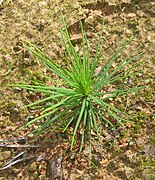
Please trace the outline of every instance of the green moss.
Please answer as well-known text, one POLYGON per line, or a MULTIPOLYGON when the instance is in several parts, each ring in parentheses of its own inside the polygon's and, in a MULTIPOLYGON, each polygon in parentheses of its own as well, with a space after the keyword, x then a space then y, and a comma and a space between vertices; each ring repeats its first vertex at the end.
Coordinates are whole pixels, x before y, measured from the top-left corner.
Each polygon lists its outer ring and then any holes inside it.
POLYGON ((31 75, 30 79, 31 83, 36 84, 41 84, 46 82, 46 78, 44 76, 40 71, 36 70, 34 71, 33 72, 31 75))
POLYGON ((138 31, 137 26, 138 25, 137 21, 133 20, 132 20, 128 22, 128 28, 133 30, 133 32, 137 32, 138 31))
POLYGON ((123 137, 127 134, 127 130, 124 130, 120 132, 120 136, 123 137))
POLYGON ((155 172, 155 163, 153 159, 154 158, 150 158, 145 156, 142 160, 141 169, 149 168, 150 170, 150 172, 155 172))
POLYGON ((148 101, 153 99, 153 88, 149 88, 149 90, 145 91, 144 94, 145 100, 149 100, 148 101))
POLYGON ((155 145, 155 134, 154 134, 150 136, 150 140, 153 145, 155 145))
POLYGON ((149 119, 148 114, 144 111, 142 110, 139 112, 140 122, 143 122, 143 120, 149 119))
POLYGON ((42 77, 42 73, 40 71, 36 70, 32 72, 34 73, 33 74, 36 78, 41 79, 42 77))
POLYGON ((131 134, 134 136, 136 134, 141 132, 142 125, 144 124, 144 120, 146 120, 147 116, 147 114, 145 112, 141 111, 135 119, 136 119, 134 124, 133 125, 131 130, 131 134))
POLYGON ((140 133, 141 129, 141 125, 139 124, 135 124, 132 130, 132 135, 139 133, 140 133))

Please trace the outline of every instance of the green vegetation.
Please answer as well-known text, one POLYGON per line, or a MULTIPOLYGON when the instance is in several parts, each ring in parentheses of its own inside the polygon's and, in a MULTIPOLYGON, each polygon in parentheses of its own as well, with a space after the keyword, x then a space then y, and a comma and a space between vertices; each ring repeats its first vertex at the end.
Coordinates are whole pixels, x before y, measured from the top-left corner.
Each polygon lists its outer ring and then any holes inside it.
MULTIPOLYGON (((132 61, 141 56, 143 52, 125 59, 118 62, 117 59, 121 52, 133 39, 126 40, 123 44, 109 60, 105 61, 104 65, 96 75, 95 70, 99 67, 99 63, 102 56, 101 46, 104 23, 103 23, 94 57, 92 58, 90 51, 88 39, 81 23, 82 41, 82 45, 81 45, 83 53, 82 57, 77 53, 71 41, 64 19, 63 18, 64 30, 60 30, 62 38, 61 38, 65 51, 66 66, 63 67, 47 56, 38 48, 29 42, 26 48, 40 59, 41 62, 46 66, 49 71, 56 74, 59 78, 56 82, 56 86, 52 85, 48 86, 41 83, 35 85, 19 84, 10 86, 14 86, 32 91, 40 92, 44 94, 44 98, 31 104, 26 105, 25 107, 35 106, 39 104, 43 110, 41 115, 27 123, 24 127, 33 125, 36 122, 40 121, 41 125, 31 133, 35 133, 38 135, 41 133, 46 132, 49 128, 53 128, 54 130, 61 129, 63 133, 72 126, 73 128, 73 133, 70 145, 71 150, 75 144, 77 139, 76 137, 77 133, 81 134, 80 146, 79 147, 79 152, 81 152, 86 142, 88 142, 90 151, 91 149, 92 132, 95 133, 100 142, 100 128, 104 125, 109 128, 115 129, 118 126, 122 126, 131 120, 130 116, 118 109, 114 107, 113 100, 119 96, 134 92, 135 90, 139 90, 145 86, 128 88, 130 87, 122 85, 117 88, 117 83, 124 82, 130 76, 133 69, 140 64, 132 61), (113 68, 113 63, 117 63, 117 67, 113 68)), ((90 152, 90 159, 91 157, 91 151, 90 152)))

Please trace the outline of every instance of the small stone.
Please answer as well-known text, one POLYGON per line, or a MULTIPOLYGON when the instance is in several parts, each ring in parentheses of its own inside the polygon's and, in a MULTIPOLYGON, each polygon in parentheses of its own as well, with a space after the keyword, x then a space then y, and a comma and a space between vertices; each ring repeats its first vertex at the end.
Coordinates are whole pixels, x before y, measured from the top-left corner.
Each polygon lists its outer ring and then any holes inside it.
POLYGON ((134 13, 129 13, 128 16, 129 18, 136 17, 136 14, 134 13))
POLYGON ((122 0, 123 3, 127 3, 130 4, 131 2, 131 0, 122 0))

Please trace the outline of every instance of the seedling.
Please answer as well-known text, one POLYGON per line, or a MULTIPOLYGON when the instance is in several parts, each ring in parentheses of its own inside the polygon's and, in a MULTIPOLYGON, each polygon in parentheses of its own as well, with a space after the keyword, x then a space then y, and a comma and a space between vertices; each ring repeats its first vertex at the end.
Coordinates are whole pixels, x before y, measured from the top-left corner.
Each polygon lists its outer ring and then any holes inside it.
POLYGON ((36 129, 32 133, 40 134, 46 131, 50 128, 60 129, 60 125, 64 133, 71 125, 73 128, 73 133, 70 145, 71 151, 76 142, 76 141, 80 142, 79 151, 81 152, 86 142, 88 142, 90 149, 90 158, 91 156, 91 147, 92 133, 95 134, 100 142, 100 126, 106 125, 111 128, 115 128, 118 126, 123 126, 127 122, 131 121, 131 117, 125 113, 110 104, 108 100, 126 94, 142 89, 145 86, 128 88, 129 87, 116 89, 118 88, 114 84, 119 81, 122 81, 131 76, 130 72, 140 63, 130 64, 134 61, 141 56, 143 52, 129 58, 127 58, 117 63, 117 67, 112 68, 112 64, 116 61, 120 53, 125 47, 131 43, 132 39, 126 40, 123 44, 111 57, 103 66, 98 73, 94 73, 97 67, 98 69, 100 60, 102 57, 101 49, 102 33, 104 27, 104 23, 103 23, 95 53, 94 58, 90 56, 89 44, 88 39, 84 30, 82 23, 80 23, 82 36, 82 40, 81 45, 83 54, 82 57, 77 53, 71 41, 65 22, 63 17, 64 30, 60 29, 61 35, 61 40, 65 49, 65 56, 66 68, 61 66, 51 59, 37 47, 29 42, 28 43, 27 49, 39 58, 49 71, 56 74, 59 78, 57 81, 57 86, 37 85, 29 85, 25 84, 11 85, 14 86, 32 91, 41 92, 45 94, 44 98, 36 102, 26 105, 25 107, 35 106, 41 104, 44 109, 41 115, 27 123, 24 127, 33 125, 35 122, 43 119, 47 119, 36 129), (77 132, 81 132, 81 140, 76 139, 77 132), (124 71, 123 68, 128 66, 130 63, 129 68, 124 71), (108 90, 112 85, 114 86, 113 90, 108 90), (52 102, 48 107, 47 102, 52 102))

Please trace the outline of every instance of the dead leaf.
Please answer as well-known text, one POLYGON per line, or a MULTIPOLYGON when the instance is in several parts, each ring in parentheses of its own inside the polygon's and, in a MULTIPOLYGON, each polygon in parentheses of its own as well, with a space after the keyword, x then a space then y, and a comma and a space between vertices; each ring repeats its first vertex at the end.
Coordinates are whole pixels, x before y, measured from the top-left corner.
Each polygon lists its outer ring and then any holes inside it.
POLYGON ((100 164, 105 166, 106 165, 108 164, 109 160, 107 159, 102 159, 100 162, 100 164))
POLYGON ((94 76, 97 76, 102 68, 101 66, 100 66, 96 68, 94 72, 94 76))

